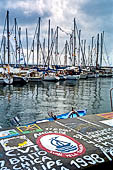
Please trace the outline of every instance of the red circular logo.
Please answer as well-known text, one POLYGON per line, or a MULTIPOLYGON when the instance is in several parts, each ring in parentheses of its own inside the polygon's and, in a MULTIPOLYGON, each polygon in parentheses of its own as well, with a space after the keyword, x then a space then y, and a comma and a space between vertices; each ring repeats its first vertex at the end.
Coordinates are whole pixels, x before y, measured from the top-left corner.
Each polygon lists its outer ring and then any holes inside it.
POLYGON ((83 154, 86 150, 85 147, 73 138, 64 134, 56 133, 46 133, 48 134, 44 134, 37 138, 37 141, 36 141, 39 147, 44 150, 48 152, 49 153, 59 156, 63 157, 68 158, 76 157, 83 154))

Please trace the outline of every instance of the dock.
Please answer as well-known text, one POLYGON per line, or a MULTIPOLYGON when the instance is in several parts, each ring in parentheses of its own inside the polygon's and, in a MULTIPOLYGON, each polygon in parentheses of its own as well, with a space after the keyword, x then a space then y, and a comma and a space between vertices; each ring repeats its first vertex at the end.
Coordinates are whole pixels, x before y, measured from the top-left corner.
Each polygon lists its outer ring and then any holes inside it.
POLYGON ((10 129, 0 129, 0 170, 44 170, 69 170, 84 169, 109 168, 109 170, 112 168, 113 160, 113 112, 108 113, 99 114, 91 115, 87 115, 82 117, 63 119, 58 120, 54 121, 37 121, 36 123, 32 123, 28 125, 9 128, 10 129))

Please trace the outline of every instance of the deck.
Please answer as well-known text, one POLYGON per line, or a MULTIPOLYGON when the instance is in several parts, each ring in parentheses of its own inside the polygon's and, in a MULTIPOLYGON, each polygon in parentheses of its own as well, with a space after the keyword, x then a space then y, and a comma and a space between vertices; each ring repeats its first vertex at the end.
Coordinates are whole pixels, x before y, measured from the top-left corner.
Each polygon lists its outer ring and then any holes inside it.
POLYGON ((17 170, 15 169, 24 170, 69 170, 84 169, 107 168, 111 169, 113 162, 113 112, 109 112, 111 113, 106 113, 94 115, 87 115, 87 116, 70 119, 61 120, 57 120, 53 122, 45 121, 41 122, 37 122, 37 123, 24 126, 14 127, 10 129, 1 129, 0 134, 0 170, 17 170))

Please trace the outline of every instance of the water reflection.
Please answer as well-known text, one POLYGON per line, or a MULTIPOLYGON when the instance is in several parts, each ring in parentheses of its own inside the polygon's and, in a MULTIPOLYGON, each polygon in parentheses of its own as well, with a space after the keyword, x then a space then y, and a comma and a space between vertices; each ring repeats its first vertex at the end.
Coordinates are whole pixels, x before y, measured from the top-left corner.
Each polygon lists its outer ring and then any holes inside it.
POLYGON ((51 111, 57 114, 68 112, 70 109, 71 111, 72 106, 76 109, 87 109, 87 113, 90 114, 101 113, 111 111, 110 106, 110 102, 109 91, 113 86, 113 79, 111 78, 99 78, 97 79, 93 79, 74 81, 68 81, 53 83, 55 82, 46 82, 30 83, 23 86, 18 85, 12 86, 14 85, 8 86, 0 86, 0 125, 3 127, 11 126, 9 124, 9 119, 17 115, 19 115, 21 120, 21 124, 27 123, 36 120, 48 117, 47 113, 51 111))

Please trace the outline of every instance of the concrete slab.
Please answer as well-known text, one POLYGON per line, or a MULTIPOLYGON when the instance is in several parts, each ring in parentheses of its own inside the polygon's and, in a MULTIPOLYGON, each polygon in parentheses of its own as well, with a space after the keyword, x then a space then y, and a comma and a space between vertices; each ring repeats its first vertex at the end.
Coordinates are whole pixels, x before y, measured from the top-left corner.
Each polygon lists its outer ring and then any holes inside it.
POLYGON ((17 170, 15 169, 24 170, 67 170, 86 169, 107 168, 111 169, 113 162, 113 130, 112 119, 104 118, 103 116, 93 115, 88 116, 69 119, 61 120, 57 120, 53 122, 38 122, 34 124, 24 126, 14 127, 10 129, 1 129, 0 134, 0 170, 17 170), (108 120, 112 120, 109 123, 108 120))

